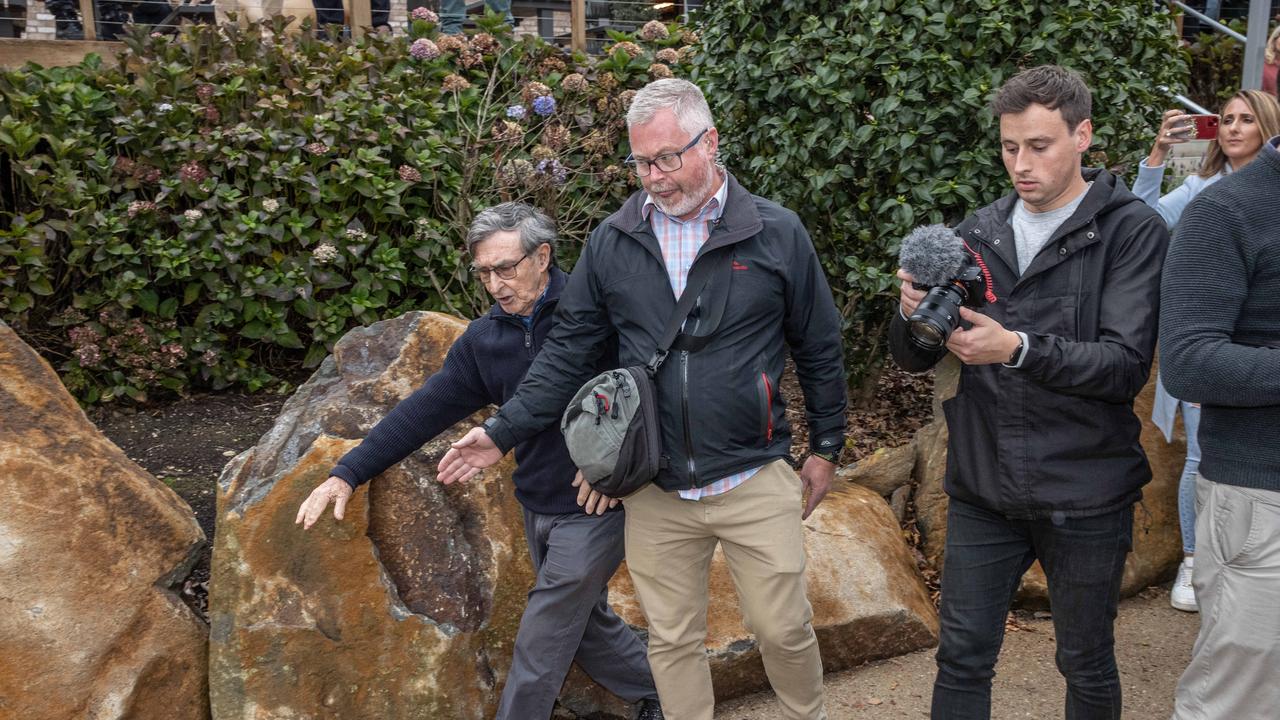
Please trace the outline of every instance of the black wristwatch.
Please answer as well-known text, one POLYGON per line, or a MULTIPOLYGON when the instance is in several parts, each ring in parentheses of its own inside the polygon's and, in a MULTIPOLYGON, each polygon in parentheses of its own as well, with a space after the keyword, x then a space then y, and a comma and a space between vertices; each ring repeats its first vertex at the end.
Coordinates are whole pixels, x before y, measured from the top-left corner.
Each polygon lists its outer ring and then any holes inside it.
POLYGON ((1019 342, 1008 360, 1005 364, 1011 366, 1017 363, 1024 348, 1024 344, 1021 339, 1021 335, 1019 335, 1019 342))

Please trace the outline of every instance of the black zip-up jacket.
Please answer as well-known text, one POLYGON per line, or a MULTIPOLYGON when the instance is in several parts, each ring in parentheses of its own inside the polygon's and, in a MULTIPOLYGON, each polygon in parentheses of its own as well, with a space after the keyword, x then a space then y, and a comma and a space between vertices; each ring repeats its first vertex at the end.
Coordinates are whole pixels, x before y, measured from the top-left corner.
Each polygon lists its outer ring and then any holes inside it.
MULTIPOLYGON (((345 455, 331 472, 355 487, 382 473, 446 429, 487 405, 509 401, 545 341, 553 325, 553 313, 568 276, 553 265, 544 298, 535 309, 531 326, 528 330, 521 319, 502 310, 496 303, 487 314, 473 321, 452 346, 441 369, 426 380, 421 388, 393 408, 368 434, 362 443, 345 455)), ((557 426, 537 433, 515 447, 517 467, 513 475, 516 497, 521 504, 533 512, 545 514, 580 513, 571 483, 576 470, 557 426)))
MULTIPOLYGON (((1015 518, 1078 517, 1110 512, 1136 502, 1152 474, 1139 441, 1141 425, 1133 410, 1133 400, 1149 378, 1156 338, 1161 268, 1169 236, 1162 218, 1106 171, 1085 169, 1082 175, 1094 183, 1073 215, 1060 226, 1019 278, 1013 232, 1009 220, 1017 198, 1015 193, 979 210, 955 229, 958 235, 985 258, 999 302, 979 310, 1011 330, 1028 334, 1027 350, 1020 369, 997 365, 963 366, 956 396, 943 404, 949 435, 945 488, 950 496, 1015 518)), ((890 349, 898 364, 911 372, 933 367, 948 351, 930 353, 914 345, 899 311, 890 326, 890 349)))
MULTIPOLYGON (((749 193, 727 174, 728 189, 724 210, 694 262, 731 261, 728 304, 710 343, 697 352, 671 352, 656 377, 664 466, 655 482, 665 490, 694 488, 788 455, 791 437, 778 384, 789 345, 805 399, 812 448, 825 451, 842 447, 846 402, 839 315, 810 239, 795 213, 749 193), (708 253, 732 245, 731 258, 722 253, 708 253)), ((676 303, 659 244, 642 212, 645 193, 641 190, 595 229, 572 273, 557 310, 555 329, 515 395, 486 425, 489 436, 504 451, 518 441, 556 423, 575 391, 592 375, 605 338, 616 330, 621 366, 642 365, 650 359, 676 303)), ((685 325, 696 335, 697 309, 685 325)))

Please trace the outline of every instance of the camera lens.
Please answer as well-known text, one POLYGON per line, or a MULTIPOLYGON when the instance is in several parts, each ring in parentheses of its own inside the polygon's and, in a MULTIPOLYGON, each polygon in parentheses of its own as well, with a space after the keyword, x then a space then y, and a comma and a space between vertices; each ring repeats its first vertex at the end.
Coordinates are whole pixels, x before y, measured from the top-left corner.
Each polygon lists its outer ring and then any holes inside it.
POLYGON ((919 346, 928 350, 937 350, 944 345, 952 332, 958 327, 960 319, 959 309, 966 297, 964 286, 959 283, 932 287, 908 319, 911 339, 919 346))

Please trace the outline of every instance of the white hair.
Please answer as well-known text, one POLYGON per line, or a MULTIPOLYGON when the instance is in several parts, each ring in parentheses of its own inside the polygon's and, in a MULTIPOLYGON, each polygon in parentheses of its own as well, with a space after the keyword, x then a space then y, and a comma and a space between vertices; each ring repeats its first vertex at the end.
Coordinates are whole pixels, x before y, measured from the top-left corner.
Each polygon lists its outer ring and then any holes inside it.
POLYGON ((674 78, 652 81, 636 92, 626 115, 627 128, 631 128, 651 121, 660 110, 669 109, 673 112, 681 129, 693 136, 715 125, 705 95, 698 86, 686 80, 674 78))

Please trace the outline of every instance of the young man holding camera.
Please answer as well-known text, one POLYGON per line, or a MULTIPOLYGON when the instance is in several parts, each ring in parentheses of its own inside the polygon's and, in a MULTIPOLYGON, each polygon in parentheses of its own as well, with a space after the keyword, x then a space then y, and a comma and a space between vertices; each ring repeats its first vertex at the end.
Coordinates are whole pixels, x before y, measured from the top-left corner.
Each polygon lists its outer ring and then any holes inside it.
POLYGON ((989 718, 991 684, 1012 597, 1024 572, 1038 559, 1047 577, 1057 641, 1057 665, 1067 681, 1066 717, 1078 720, 1121 717, 1121 689, 1115 660, 1113 628, 1125 558, 1131 546, 1133 506, 1152 474, 1139 442, 1140 425, 1132 401, 1148 379, 1154 351, 1160 276, 1168 235, 1164 221, 1107 171, 1080 168, 1092 137, 1090 92, 1078 75, 1058 66, 1040 66, 1019 73, 998 90, 991 107, 999 119, 1003 161, 1016 191, 974 213, 955 232, 984 260, 997 301, 981 310, 959 309, 966 327, 953 331, 944 347, 929 351, 912 339, 909 319, 925 295, 902 270, 901 307, 890 328, 890 348, 899 365, 913 372, 930 368, 951 351, 964 363, 957 396, 943 404, 950 433, 945 487, 950 498, 941 603, 941 631, 932 709, 933 719, 989 718))

